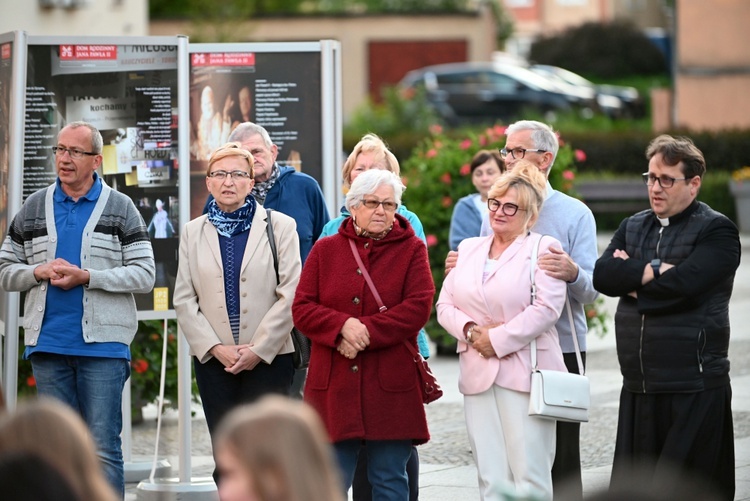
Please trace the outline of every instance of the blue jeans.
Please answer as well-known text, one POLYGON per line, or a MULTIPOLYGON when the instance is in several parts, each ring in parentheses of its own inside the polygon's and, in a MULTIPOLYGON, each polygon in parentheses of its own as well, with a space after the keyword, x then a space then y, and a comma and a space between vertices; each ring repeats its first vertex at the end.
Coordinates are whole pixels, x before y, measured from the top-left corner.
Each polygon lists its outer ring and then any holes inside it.
POLYGON ((97 454, 101 462, 105 476, 116 492, 124 498, 124 464, 120 436, 122 429, 122 394, 125 383, 130 374, 130 363, 124 359, 58 355, 46 353, 34 353, 30 358, 39 396, 55 397, 79 413, 88 426, 97 448, 97 454))
MULTIPOLYGON (((381 501, 407 501, 409 497, 409 488, 406 470, 407 463, 412 453, 412 440, 392 440, 376 441, 372 440, 365 443, 368 464, 367 468, 369 481, 372 485, 372 498, 381 501)), ((362 441, 358 439, 335 442, 334 447, 341 472, 345 493, 351 487, 353 480, 362 441)))

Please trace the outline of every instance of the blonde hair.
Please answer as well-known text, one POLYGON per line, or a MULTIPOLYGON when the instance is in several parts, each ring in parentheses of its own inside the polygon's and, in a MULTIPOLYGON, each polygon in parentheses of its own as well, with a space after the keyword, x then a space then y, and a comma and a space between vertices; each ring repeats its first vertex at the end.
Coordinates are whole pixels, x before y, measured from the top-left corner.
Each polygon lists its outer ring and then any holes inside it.
POLYGON ((221 424, 217 434, 216 450, 224 449, 236 458, 250 477, 260 501, 305 501, 311 499, 343 501, 343 489, 334 461, 333 451, 327 434, 319 417, 309 405, 280 396, 268 396, 253 404, 241 406, 230 412, 221 424))
POLYGON ((235 156, 244 158, 247 162, 251 179, 254 179, 254 160, 251 153, 243 148, 240 142, 228 142, 215 150, 209 157, 206 175, 209 175, 212 167, 216 162, 225 158, 235 156))
POLYGON ((0 453, 25 452, 35 454, 57 469, 69 483, 80 499, 108 501, 118 499, 105 479, 97 456, 94 442, 85 423, 73 410, 58 401, 43 399, 29 401, 19 406, 15 413, 5 415, 0 422, 0 453))
POLYGON ((524 209, 526 215, 525 226, 528 230, 535 224, 544 201, 546 192, 546 177, 537 166, 526 160, 517 160, 512 169, 502 174, 489 190, 487 198, 495 198, 502 197, 511 188, 516 188, 519 208, 524 209))
POLYGON ((394 154, 388 148, 382 139, 374 133, 368 133, 358 142, 348 157, 342 168, 342 176, 345 187, 349 188, 351 185, 351 173, 356 164, 357 157, 362 153, 374 153, 377 161, 383 162, 385 169, 400 176, 400 168, 399 163, 394 154))

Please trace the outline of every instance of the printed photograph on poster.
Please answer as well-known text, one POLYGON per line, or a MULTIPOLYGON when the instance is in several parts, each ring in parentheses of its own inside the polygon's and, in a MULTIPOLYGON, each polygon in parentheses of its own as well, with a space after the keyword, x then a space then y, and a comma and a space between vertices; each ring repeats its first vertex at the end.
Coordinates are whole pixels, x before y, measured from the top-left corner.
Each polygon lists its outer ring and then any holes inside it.
MULTIPOLYGON (((55 158, 51 149, 56 143, 58 131, 67 123, 81 120, 92 124, 101 132, 103 141, 101 177, 106 184, 131 198, 141 214, 150 236, 156 260, 157 287, 169 287, 169 308, 173 295, 179 239, 179 209, 177 193, 177 89, 176 46, 140 46, 30 45, 28 59, 25 130, 26 134, 23 189, 24 199, 33 192, 55 182, 56 176, 55 158)), ((135 295, 138 310, 151 310, 155 307, 152 294, 135 295)))
POLYGON ((10 90, 12 79, 12 43, 8 42, 0 45, 0 232, 1 238, 4 238, 7 230, 8 181, 10 154, 10 108, 11 104, 10 99, 10 90))
POLYGON ((262 126, 267 130, 272 141, 278 148, 277 163, 281 166, 290 166, 322 181, 321 88, 320 54, 315 52, 287 53, 192 53, 191 58, 190 87, 191 161, 191 219, 201 214, 208 193, 205 183, 207 161, 213 151, 227 141, 231 131, 241 122, 250 121, 262 126))

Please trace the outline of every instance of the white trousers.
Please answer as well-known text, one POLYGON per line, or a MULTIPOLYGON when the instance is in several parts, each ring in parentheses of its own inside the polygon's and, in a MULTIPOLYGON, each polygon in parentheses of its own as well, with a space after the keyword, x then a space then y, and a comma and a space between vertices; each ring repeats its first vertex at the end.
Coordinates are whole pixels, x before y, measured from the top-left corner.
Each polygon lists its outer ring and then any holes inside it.
POLYGON ((513 494, 551 500, 553 493, 551 471, 555 455, 556 431, 556 421, 528 416, 529 394, 493 385, 490 389, 481 394, 464 396, 465 413, 468 435, 477 468, 481 500, 492 501, 507 499, 504 494, 513 494))

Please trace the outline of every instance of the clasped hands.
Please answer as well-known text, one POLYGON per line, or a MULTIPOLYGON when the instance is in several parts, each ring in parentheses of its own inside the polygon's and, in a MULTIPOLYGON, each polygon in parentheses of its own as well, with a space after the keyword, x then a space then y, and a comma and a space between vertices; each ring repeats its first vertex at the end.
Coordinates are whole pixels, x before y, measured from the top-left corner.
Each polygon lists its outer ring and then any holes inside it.
POLYGON ((50 285, 57 287, 64 290, 68 290, 79 285, 83 285, 88 283, 90 278, 90 273, 86 270, 72 264, 61 258, 57 258, 52 261, 39 265, 33 271, 36 281, 49 280, 50 285))
POLYGON ((498 322, 498 324, 482 326, 475 324, 473 325, 471 336, 466 338, 466 342, 476 350, 478 351, 481 357, 488 358, 497 355, 490 341, 489 330, 503 324, 498 322))
POLYGON ((359 352, 365 350, 370 344, 370 337, 366 326, 358 319, 350 317, 344 324, 341 330, 341 340, 338 345, 337 350, 341 355, 348 359, 352 359, 356 357, 359 352))
POLYGON ((233 374, 237 374, 245 370, 251 370, 255 368, 262 359, 251 350, 252 344, 234 345, 225 345, 219 344, 212 347, 210 352, 224 367, 225 371, 233 374))

